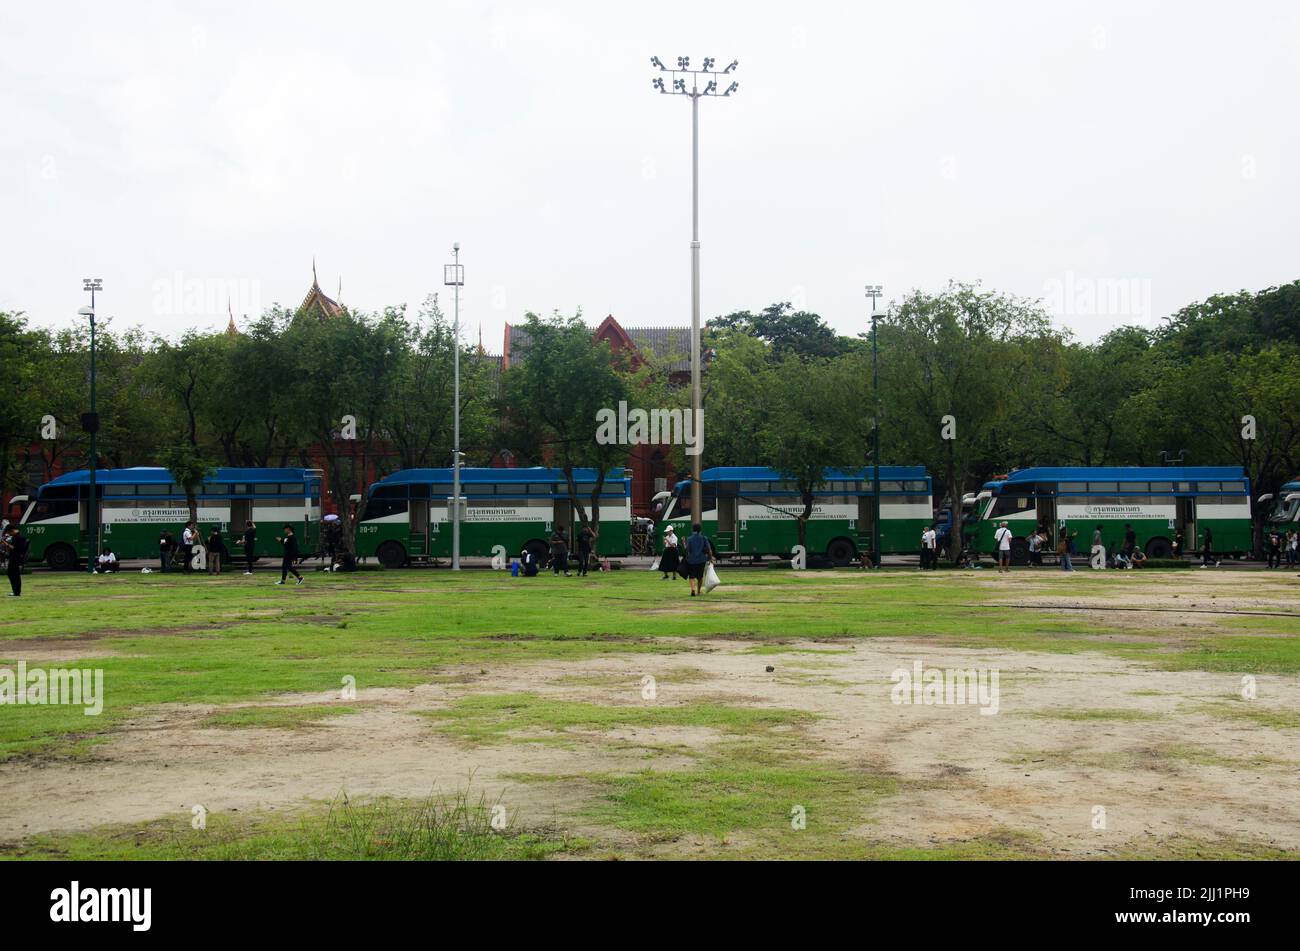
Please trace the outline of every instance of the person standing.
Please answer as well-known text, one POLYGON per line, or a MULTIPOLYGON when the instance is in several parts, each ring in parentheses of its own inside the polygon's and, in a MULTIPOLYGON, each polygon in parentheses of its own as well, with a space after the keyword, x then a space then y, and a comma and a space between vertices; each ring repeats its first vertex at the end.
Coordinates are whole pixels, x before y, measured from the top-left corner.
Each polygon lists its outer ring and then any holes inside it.
POLYGON ((929 525, 922 534, 921 569, 934 570, 937 566, 937 532, 934 525, 929 525))
POLYGON ((685 548, 685 560, 691 597, 704 594, 703 581, 706 566, 714 560, 713 544, 702 532, 702 526, 697 523, 692 526, 692 534, 687 538, 685 548))
POLYGON ((252 575, 254 563, 256 559, 256 541, 257 537, 256 526, 253 521, 249 520, 245 522, 245 528, 241 538, 237 543, 243 547, 246 563, 245 575, 252 575))
POLYGON ((994 539, 998 563, 998 573, 1010 572, 1010 562, 1012 533, 1008 526, 1008 522, 1003 520, 995 533, 994 539))
POLYGON ((1281 567, 1282 561, 1282 543, 1280 533, 1275 529, 1270 531, 1267 537, 1267 568, 1277 568, 1281 567))
POLYGON ((283 529, 283 535, 276 540, 283 546, 282 565, 282 577, 276 584, 281 585, 286 584, 288 574, 294 574, 297 586, 303 584, 304 578, 296 569, 295 564, 299 556, 298 542, 292 526, 286 524, 283 529))
POLYGON ((1297 563, 1298 554, 1300 554, 1300 537, 1295 530, 1289 530, 1286 537, 1286 553, 1287 563, 1289 567, 1294 567, 1297 563))
POLYGON ((679 543, 673 525, 669 524, 666 528, 663 535, 663 550, 659 563, 659 567, 663 574, 662 580, 669 580, 676 574, 679 562, 679 543))
POLYGON ((22 568, 26 561, 30 545, 29 541, 22 533, 19 526, 10 524, 5 531, 4 546, 7 562, 6 572, 12 589, 10 596, 15 597, 21 596, 22 588, 22 568))
POLYGON ((209 574, 219 575, 221 573, 222 563, 229 553, 222 535, 220 525, 214 525, 207 539, 207 570, 209 574))
POLYGON ((1095 570, 1101 570, 1106 568, 1106 552, 1103 541, 1102 531, 1102 527, 1099 523, 1095 529, 1092 538, 1090 567, 1095 570))
POLYGON ((1076 570, 1073 565, 1073 557, 1078 554, 1076 539, 1077 537, 1077 531, 1071 531, 1068 536, 1061 541, 1058 549, 1060 556, 1061 571, 1071 572, 1076 570))
POLYGON ((1202 563, 1201 568, 1211 567, 1211 562, 1215 562, 1213 566, 1217 567, 1219 563, 1213 557, 1213 541, 1212 530, 1207 526, 1204 531, 1202 546, 1202 563))
POLYGON ((165 530, 160 533, 159 546, 160 563, 161 571, 165 573, 170 571, 172 566, 172 561, 175 549, 175 542, 171 533, 165 530))
POLYGON ((570 575, 568 568, 568 551, 567 542, 564 531, 561 527, 557 526, 552 533, 550 540, 551 558, 553 574, 558 576, 562 570, 566 577, 570 575))
POLYGON ((193 521, 186 523, 182 533, 181 542, 181 551, 183 559, 183 572, 187 574, 192 573, 192 560, 195 546, 199 544, 199 535, 193 521))
POLYGON ((583 577, 587 576, 589 566, 592 556, 593 548, 597 535, 589 525, 584 525, 578 535, 578 555, 579 559, 578 576, 583 577))
POLYGON ((1184 534, 1181 529, 1176 531, 1172 544, 1172 556, 1176 559, 1182 559, 1185 551, 1184 534))

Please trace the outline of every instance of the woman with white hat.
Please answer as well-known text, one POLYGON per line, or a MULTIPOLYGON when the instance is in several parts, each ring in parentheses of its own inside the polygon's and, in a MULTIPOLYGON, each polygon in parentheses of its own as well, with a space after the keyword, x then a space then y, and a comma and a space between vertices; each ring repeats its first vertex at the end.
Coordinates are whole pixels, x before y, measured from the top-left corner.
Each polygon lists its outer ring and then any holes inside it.
POLYGON ((668 580, 676 574, 679 560, 678 542, 673 525, 669 524, 666 528, 663 535, 663 551, 659 563, 659 567, 663 574, 662 580, 668 580))

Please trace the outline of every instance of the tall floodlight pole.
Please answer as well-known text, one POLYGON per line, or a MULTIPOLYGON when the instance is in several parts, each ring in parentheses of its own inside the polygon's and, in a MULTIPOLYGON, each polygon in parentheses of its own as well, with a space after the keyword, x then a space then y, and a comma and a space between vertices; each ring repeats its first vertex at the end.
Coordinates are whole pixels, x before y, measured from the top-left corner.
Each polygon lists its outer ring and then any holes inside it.
MULTIPOLYGON (((718 90, 718 77, 729 76, 739 65, 734 59, 724 70, 714 71, 715 59, 705 57, 700 70, 691 70, 689 57, 677 57, 677 69, 667 68, 658 57, 653 56, 650 63, 662 73, 670 74, 671 89, 666 84, 663 76, 655 77, 652 84, 661 94, 682 95, 690 98, 692 107, 692 182, 691 301, 692 307, 691 362, 692 413, 695 438, 699 441, 702 424, 700 289, 698 108, 700 99, 706 97, 728 97, 738 90, 738 84, 733 80, 724 92, 718 90), (702 77, 705 84, 700 88, 702 77)), ((702 453, 696 452, 691 458, 691 519, 697 523, 702 515, 702 453)))
POLYGON ((460 562, 461 485, 460 412, 459 347, 459 289, 463 284, 463 266, 459 265, 459 242, 453 244, 454 264, 444 266, 444 284, 454 288, 454 312, 453 333, 454 337, 453 438, 452 565, 452 570, 459 571, 461 567, 460 562))
POLYGON ((90 335, 90 410, 82 419, 83 427, 89 433, 89 466, 88 529, 90 534, 87 572, 93 573, 99 551, 99 520, 96 475, 98 418, 96 404, 96 345, 95 292, 102 289, 102 279, 83 279, 83 290, 91 294, 91 306, 80 310, 78 314, 89 317, 90 335))
POLYGON ((878 387, 878 344, 876 303, 882 292, 882 285, 866 285, 866 296, 870 298, 872 303, 871 320, 872 362, 873 416, 872 424, 873 500, 872 550, 874 563, 878 569, 881 565, 880 500, 880 483, 879 468, 880 450, 879 427, 880 409, 878 387))

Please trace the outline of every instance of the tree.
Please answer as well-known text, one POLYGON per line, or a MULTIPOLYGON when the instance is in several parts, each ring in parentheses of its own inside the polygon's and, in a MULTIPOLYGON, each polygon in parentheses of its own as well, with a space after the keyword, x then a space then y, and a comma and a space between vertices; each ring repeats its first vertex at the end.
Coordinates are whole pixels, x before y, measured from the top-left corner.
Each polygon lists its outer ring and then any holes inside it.
POLYGON ((545 319, 529 312, 524 328, 528 342, 521 360, 505 374, 505 390, 510 413, 524 417, 537 427, 545 453, 565 474, 569 497, 582 525, 599 532, 599 500, 608 471, 627 457, 627 445, 598 438, 599 412, 619 410, 620 402, 633 406, 640 394, 631 384, 633 373, 605 341, 596 342, 578 314, 568 319, 557 314, 545 319), (575 469, 590 466, 596 473, 590 496, 590 515, 578 493, 575 469))
POLYGON ((733 330, 748 334, 769 344, 773 358, 779 358, 791 353, 804 357, 834 357, 844 355, 857 345, 852 339, 838 336, 818 314, 795 310, 790 302, 770 304, 757 315, 747 311, 739 311, 709 321, 710 330, 723 331, 733 330))
POLYGON ((196 447, 187 442, 182 442, 164 450, 162 458, 163 465, 169 472, 173 481, 185 491, 190 522, 198 522, 197 495, 204 482, 215 474, 213 464, 199 453, 196 447))

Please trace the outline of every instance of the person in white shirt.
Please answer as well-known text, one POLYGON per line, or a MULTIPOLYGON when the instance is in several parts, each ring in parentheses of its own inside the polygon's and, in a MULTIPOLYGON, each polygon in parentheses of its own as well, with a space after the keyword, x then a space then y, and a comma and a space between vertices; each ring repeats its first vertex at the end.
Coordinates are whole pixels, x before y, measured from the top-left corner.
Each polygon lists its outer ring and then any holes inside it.
POLYGON ((921 569, 935 569, 937 565, 937 533, 933 526, 928 526, 922 535, 921 569))
POLYGON ((117 556, 112 552, 111 548, 105 547, 102 552, 98 557, 97 562, 96 572, 100 574, 114 572, 118 571, 118 565, 117 556))
POLYGON ((1011 540, 1013 536, 1007 521, 1003 521, 995 533, 994 538, 997 553, 999 573, 1010 570, 1011 540))

